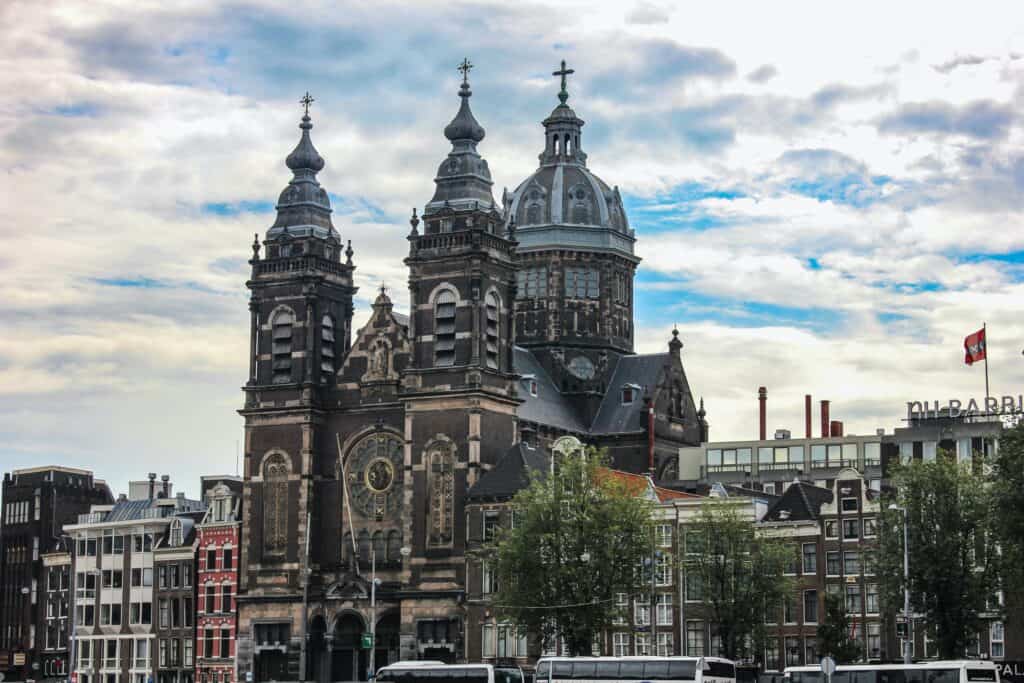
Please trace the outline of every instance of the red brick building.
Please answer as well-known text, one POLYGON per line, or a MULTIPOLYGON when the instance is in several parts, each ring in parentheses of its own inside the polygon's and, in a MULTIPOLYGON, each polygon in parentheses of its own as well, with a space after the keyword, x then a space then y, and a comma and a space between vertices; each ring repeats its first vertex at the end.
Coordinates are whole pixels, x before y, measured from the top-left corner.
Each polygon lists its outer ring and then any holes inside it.
POLYGON ((198 526, 196 598, 197 611, 196 628, 196 683, 232 683, 236 681, 235 651, 237 620, 237 597, 241 517, 241 498, 242 480, 237 477, 202 477, 202 487, 208 508, 206 515, 198 526))

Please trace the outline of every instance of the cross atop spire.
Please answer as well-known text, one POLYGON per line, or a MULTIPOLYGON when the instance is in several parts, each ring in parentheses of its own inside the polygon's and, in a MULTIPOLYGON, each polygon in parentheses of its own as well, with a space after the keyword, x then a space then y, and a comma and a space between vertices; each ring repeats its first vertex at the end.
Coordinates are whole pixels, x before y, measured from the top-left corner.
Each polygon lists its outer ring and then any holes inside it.
POLYGON ((310 105, 316 100, 312 97, 307 90, 304 96, 298 102, 304 106, 304 115, 308 117, 310 105))
POLYGON ((467 59, 469 58, 464 58, 457 68, 460 73, 462 73, 463 79, 463 84, 468 84, 468 72, 475 66, 467 59))
POLYGON ((555 71, 551 74, 555 76, 560 76, 561 80, 561 89, 558 95, 558 97, 562 104, 565 104, 569 96, 567 90, 567 75, 574 74, 574 69, 566 69, 566 62, 563 58, 561 61, 561 66, 560 70, 555 71))

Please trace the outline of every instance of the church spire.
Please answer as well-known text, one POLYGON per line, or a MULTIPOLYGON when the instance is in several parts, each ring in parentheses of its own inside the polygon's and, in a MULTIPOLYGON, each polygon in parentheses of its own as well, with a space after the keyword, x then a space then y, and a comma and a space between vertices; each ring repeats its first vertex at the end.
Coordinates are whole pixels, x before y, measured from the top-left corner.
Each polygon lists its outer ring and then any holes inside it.
POLYGON ((330 215, 332 211, 328 194, 319 184, 316 175, 326 163, 311 141, 310 132, 313 126, 309 112, 310 106, 314 100, 308 92, 299 101, 304 110, 299 127, 302 132, 299 142, 285 160, 286 165, 293 173, 293 178, 282 192, 276 205, 277 217, 272 227, 268 230, 267 240, 286 235, 293 238, 310 236, 322 238, 333 238, 340 242, 340 237, 333 226, 330 215))
POLYGON ((488 211, 497 208, 491 192, 492 181, 487 162, 482 158, 477 150, 477 145, 485 136, 485 130, 476 120, 471 110, 469 102, 472 93, 468 79, 468 73, 474 66, 465 58, 457 69, 462 75, 462 82, 458 94, 461 101, 458 112, 444 130, 444 135, 453 145, 447 157, 441 164, 435 179, 436 187, 435 194, 423 211, 424 219, 445 209, 459 210, 466 209, 488 211))

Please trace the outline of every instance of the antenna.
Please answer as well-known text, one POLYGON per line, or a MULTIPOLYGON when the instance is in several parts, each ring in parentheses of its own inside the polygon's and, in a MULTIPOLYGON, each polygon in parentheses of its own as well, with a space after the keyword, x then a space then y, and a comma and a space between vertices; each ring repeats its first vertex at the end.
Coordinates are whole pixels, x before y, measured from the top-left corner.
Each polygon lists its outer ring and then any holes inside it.
POLYGON ((239 441, 240 440, 236 439, 236 450, 235 477, 239 476, 239 441))

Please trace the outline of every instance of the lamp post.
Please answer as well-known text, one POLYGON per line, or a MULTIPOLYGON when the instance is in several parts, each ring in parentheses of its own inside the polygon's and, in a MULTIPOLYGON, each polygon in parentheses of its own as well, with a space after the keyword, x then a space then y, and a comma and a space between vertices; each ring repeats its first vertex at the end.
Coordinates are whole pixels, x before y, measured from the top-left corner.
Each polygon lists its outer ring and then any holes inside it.
POLYGON ((903 649, 904 664, 911 664, 912 632, 912 625, 910 609, 909 564, 909 535, 908 512, 906 508, 890 503, 889 510, 902 512, 903 518, 903 529, 904 541, 903 545, 904 559, 903 575, 904 579, 904 615, 906 626, 906 631, 903 649))
POLYGON ((370 605, 371 611, 369 664, 368 671, 368 680, 375 676, 376 632, 376 590, 380 580, 376 577, 375 568, 376 553, 375 548, 371 550, 371 586, 370 605))

